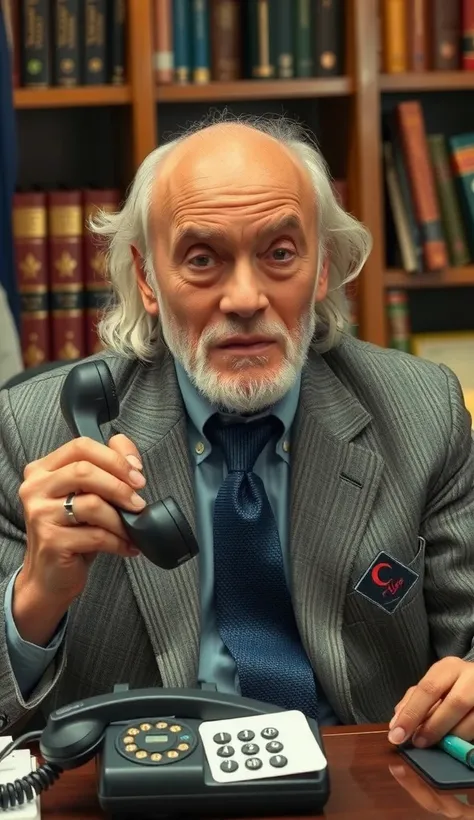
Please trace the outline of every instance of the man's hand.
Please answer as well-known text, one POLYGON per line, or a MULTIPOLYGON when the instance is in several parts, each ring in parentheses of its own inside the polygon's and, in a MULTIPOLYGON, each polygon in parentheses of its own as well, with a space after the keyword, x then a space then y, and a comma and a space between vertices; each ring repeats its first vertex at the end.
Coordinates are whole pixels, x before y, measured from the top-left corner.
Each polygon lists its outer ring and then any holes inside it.
POLYGON ((456 794, 436 790, 428 784, 408 765, 403 762, 398 762, 389 766, 390 772, 401 787, 414 799, 416 803, 430 813, 461 820, 474 820, 474 806, 462 802, 456 794))
POLYGON ((438 743, 446 734, 453 734, 470 742, 474 737, 474 664, 455 657, 447 657, 434 664, 416 686, 410 688, 395 708, 395 714, 389 726, 389 741, 398 745, 411 738, 414 746, 422 748, 438 743))
POLYGON ((108 446, 86 438, 73 439, 41 459, 27 465, 19 493, 24 509, 27 538, 27 549, 23 566, 15 581, 13 600, 13 615, 19 633, 25 640, 42 645, 48 641, 75 597, 83 591, 92 562, 100 551, 125 557, 137 555, 137 551, 130 542, 115 508, 119 507, 132 512, 139 512, 146 503, 135 491, 145 485, 139 454, 134 444, 122 434, 110 439, 108 446), (64 510, 64 499, 74 491, 74 513, 78 526, 73 525, 64 510))

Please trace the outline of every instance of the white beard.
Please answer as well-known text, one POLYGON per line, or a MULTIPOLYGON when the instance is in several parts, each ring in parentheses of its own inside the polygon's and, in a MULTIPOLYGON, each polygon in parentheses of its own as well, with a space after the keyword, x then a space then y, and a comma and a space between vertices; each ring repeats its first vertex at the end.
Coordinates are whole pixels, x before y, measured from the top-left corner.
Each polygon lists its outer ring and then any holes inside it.
POLYGON ((172 354, 182 366, 198 391, 216 408, 240 414, 255 414, 275 404, 292 388, 304 365, 316 326, 316 314, 312 303, 300 321, 297 331, 292 335, 281 322, 269 322, 261 318, 249 321, 225 320, 203 332, 195 348, 190 344, 185 332, 178 326, 173 316, 168 314, 155 283, 154 289, 156 294, 163 337, 172 354), (244 333, 261 334, 278 340, 284 349, 284 358, 277 371, 265 374, 265 368, 268 364, 268 357, 262 356, 240 357, 228 357, 233 372, 225 375, 212 367, 208 361, 208 350, 230 336, 244 333), (250 379, 248 373, 239 377, 239 371, 250 368, 255 369, 255 377, 250 379))

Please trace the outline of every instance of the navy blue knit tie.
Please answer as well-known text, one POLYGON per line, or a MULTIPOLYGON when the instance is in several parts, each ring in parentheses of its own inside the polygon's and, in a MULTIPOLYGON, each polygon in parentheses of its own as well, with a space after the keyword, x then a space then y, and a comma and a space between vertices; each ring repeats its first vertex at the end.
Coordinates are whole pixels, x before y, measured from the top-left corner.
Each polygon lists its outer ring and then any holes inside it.
POLYGON ((235 660, 242 694, 289 709, 298 709, 309 716, 317 717, 317 695, 314 674, 301 642, 285 577, 281 546, 275 519, 262 480, 253 471, 255 460, 281 424, 275 417, 266 417, 258 422, 222 424, 213 417, 209 437, 220 444, 228 467, 228 474, 217 495, 214 512, 214 556, 216 617, 221 638, 235 660))

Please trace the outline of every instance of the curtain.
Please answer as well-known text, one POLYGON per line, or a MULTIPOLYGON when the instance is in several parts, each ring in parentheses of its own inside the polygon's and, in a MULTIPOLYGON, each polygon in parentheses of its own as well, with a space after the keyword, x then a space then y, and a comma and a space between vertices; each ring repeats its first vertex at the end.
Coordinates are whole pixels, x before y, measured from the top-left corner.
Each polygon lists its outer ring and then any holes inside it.
POLYGON ((18 290, 16 284, 12 222, 12 205, 16 182, 16 166, 17 162, 15 116, 13 100, 11 53, 9 42, 9 29, 7 25, 7 16, 5 0, 0 0, 0 282, 6 293, 11 312, 18 329, 20 320, 20 306, 18 290))

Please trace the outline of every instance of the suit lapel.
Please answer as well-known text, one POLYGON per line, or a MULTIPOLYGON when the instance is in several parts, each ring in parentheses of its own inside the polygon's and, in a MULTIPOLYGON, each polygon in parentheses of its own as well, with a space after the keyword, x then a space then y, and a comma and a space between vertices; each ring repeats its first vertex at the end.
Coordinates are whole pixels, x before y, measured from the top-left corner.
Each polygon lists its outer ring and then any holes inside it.
MULTIPOLYGON (((135 442, 143 461, 143 471, 148 483, 142 495, 148 503, 170 496, 175 500, 196 535, 192 474, 187 443, 186 419, 178 387, 172 357, 163 349, 152 366, 136 366, 128 383, 117 384, 118 394, 123 396, 120 416, 113 424, 112 433, 123 433, 135 442)), ((197 677, 200 624, 199 580, 197 556, 175 570, 161 570, 142 556, 126 560, 128 575, 153 648, 163 685, 167 687, 195 686, 197 677)))
POLYGON ((292 441, 291 526, 292 585, 295 612, 303 642, 322 686, 335 711, 344 723, 355 722, 341 629, 345 598, 352 564, 373 505, 383 468, 383 458, 353 442, 353 438, 369 423, 371 417, 361 404, 345 387, 322 357, 312 351, 303 375, 300 402, 292 441))

